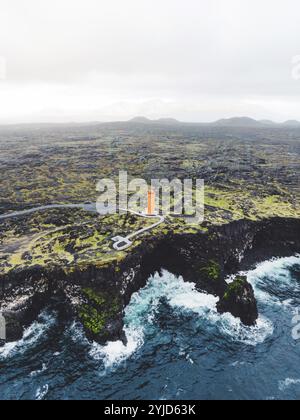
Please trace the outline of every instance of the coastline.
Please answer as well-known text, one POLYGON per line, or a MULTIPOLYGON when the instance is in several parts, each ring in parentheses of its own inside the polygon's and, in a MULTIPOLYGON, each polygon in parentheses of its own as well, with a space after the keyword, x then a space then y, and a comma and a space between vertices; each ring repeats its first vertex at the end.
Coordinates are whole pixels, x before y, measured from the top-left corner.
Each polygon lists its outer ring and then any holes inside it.
POLYGON ((300 219, 274 218, 257 222, 242 220, 220 226, 210 227, 207 232, 181 234, 171 233, 159 235, 153 238, 147 238, 120 261, 113 261, 100 268, 92 264, 73 268, 68 272, 62 269, 52 267, 48 269, 37 266, 27 270, 17 269, 0 277, 1 291, 1 310, 9 316, 10 341, 20 338, 23 329, 35 320, 41 310, 51 302, 55 301, 64 311, 64 317, 78 319, 83 325, 88 338, 101 343, 118 340, 126 341, 123 329, 124 310, 133 294, 145 286, 150 275, 165 269, 174 274, 182 276, 185 281, 195 283, 197 290, 205 292, 221 298, 225 295, 228 287, 224 277, 252 267, 257 263, 273 257, 289 256, 300 252, 300 219))

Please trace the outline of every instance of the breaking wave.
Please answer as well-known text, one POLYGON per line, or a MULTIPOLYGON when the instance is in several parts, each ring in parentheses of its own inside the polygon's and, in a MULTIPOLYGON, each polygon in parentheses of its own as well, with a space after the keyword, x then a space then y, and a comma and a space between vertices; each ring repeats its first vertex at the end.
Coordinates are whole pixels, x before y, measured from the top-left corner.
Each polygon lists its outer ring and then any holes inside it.
POLYGON ((29 348, 39 341, 44 334, 51 326, 55 324, 56 320, 56 314, 48 311, 43 311, 39 316, 37 320, 30 325, 24 332, 22 339, 18 341, 6 344, 0 348, 0 361, 7 358, 12 357, 16 354, 23 354, 29 348))
POLYGON ((0 396, 35 399, 91 398, 116 399, 174 399, 178 398, 197 399, 231 398, 238 399, 248 398, 259 399, 296 398, 300 385, 298 363, 300 355, 298 342, 292 336, 294 311, 300 307, 300 255, 288 258, 275 259, 257 265, 255 269, 244 273, 254 288, 258 303, 260 316, 256 327, 247 327, 230 314, 218 314, 217 309, 218 298, 198 291, 193 283, 184 282, 183 278, 164 271, 151 277, 144 288, 133 295, 125 311, 124 328, 127 339, 126 346, 121 342, 110 342, 103 346, 88 341, 81 326, 76 323, 67 326, 53 313, 45 311, 25 332, 21 341, 0 348, 1 375, 0 382, 0 396))
POLYGON ((161 315, 160 310, 162 304, 168 305, 177 316, 193 313, 199 323, 213 335, 225 335, 230 340, 253 346, 262 343, 273 334, 274 328, 270 320, 262 316, 258 320, 257 325, 253 327, 244 326, 241 321, 230 314, 219 314, 217 310, 218 297, 197 291, 194 283, 184 282, 183 277, 178 277, 164 270, 161 275, 157 273, 150 278, 146 286, 132 296, 131 301, 125 311, 125 331, 128 342, 127 346, 120 342, 110 342, 105 346, 94 343, 89 354, 97 360, 103 359, 106 368, 110 368, 125 360, 141 348, 149 335, 155 333, 157 321, 161 315))

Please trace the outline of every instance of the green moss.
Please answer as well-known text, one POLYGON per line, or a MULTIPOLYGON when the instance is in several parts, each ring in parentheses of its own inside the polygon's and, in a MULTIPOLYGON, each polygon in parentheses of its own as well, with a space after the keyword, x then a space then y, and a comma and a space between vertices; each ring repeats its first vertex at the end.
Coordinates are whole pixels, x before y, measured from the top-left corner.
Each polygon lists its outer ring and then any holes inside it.
POLYGON ((246 278, 241 276, 237 276, 234 281, 230 284, 228 285, 226 293, 225 292, 223 300, 228 300, 240 293, 243 289, 247 280, 246 278))
POLYGON ((214 281, 220 280, 219 279, 221 275, 221 267, 219 263, 213 260, 210 260, 207 265, 207 266, 202 268, 200 271, 201 272, 210 279, 214 281))
POLYGON ((79 316, 85 328, 92 333, 96 335, 100 334, 103 329, 105 326, 106 319, 105 314, 100 312, 95 308, 92 307, 88 305, 83 305, 80 311, 79 316))
POLYGON ((65 248, 64 244, 59 241, 59 239, 54 243, 53 250, 54 254, 57 254, 58 257, 67 261, 69 262, 67 263, 72 263, 74 259, 73 255, 65 250, 65 248))
MULTIPOLYGON (((29 268, 36 265, 51 269, 58 266, 67 273, 83 270, 89 267, 102 268, 110 266, 118 266, 130 252, 134 252, 141 243, 147 242, 149 238, 170 234, 182 235, 187 234, 195 234, 202 235, 210 231, 207 226, 224 225, 236 220, 245 219, 254 221, 271 217, 300 217, 299 202, 290 190, 273 182, 262 184, 249 183, 239 179, 232 179, 228 181, 208 184, 205 188, 206 203, 205 216, 205 226, 190 224, 186 219, 171 217, 167 217, 166 222, 150 232, 135 238, 132 247, 124 252, 113 251, 111 238, 118 235, 125 236, 153 223, 153 220, 124 215, 112 215, 103 217, 80 210, 54 209, 48 211, 35 213, 23 218, 5 222, 1 226, 1 232, 0 275, 5 274, 17 268, 29 268)), ((55 201, 59 202, 82 201, 80 188, 88 188, 88 183, 80 175, 78 180, 68 181, 67 186, 73 191, 70 197, 64 194, 57 196, 55 201)), ((209 263, 202 271, 213 280, 218 278, 220 270, 216 263, 209 263)), ((54 182, 58 182, 63 187, 65 177, 60 174, 54 182)), ((34 192, 42 202, 42 190, 34 192)), ((30 197, 31 193, 28 189, 28 200, 32 206, 34 201, 30 197)), ((190 167, 191 160, 185 159, 184 166, 190 167)), ((59 191, 51 187, 51 191, 56 195, 59 191)), ((214 240, 213 234, 209 234, 209 239, 214 240)), ((195 145, 191 145, 191 150, 195 151, 195 145)))
POLYGON ((287 217, 292 217, 296 215, 296 210, 292 203, 288 202, 287 200, 283 200, 280 196, 276 195, 272 195, 264 198, 261 198, 254 201, 254 208, 259 217, 270 217, 274 216, 287 217))
POLYGON ((85 328, 88 331, 94 335, 105 334, 105 328, 110 319, 114 318, 121 310, 121 305, 118 297, 113 297, 99 291, 96 291, 90 288, 86 288, 82 290, 82 292, 88 303, 82 305, 79 311, 79 317, 85 328))
POLYGON ((13 255, 12 256, 9 261, 9 263, 13 266, 18 266, 25 262, 24 261, 22 258, 22 253, 18 253, 13 255))
POLYGON ((101 235, 96 231, 94 231, 92 236, 90 236, 87 238, 83 239, 79 237, 76 239, 75 243, 75 247, 78 248, 82 247, 85 248, 97 249, 102 243, 104 240, 105 242, 106 237, 105 235, 101 235))
POLYGON ((87 289, 83 289, 83 293, 89 300, 89 301, 93 302, 97 305, 100 306, 104 304, 105 303, 105 299, 98 291, 98 293, 94 291, 94 290, 90 288, 85 288, 87 289))

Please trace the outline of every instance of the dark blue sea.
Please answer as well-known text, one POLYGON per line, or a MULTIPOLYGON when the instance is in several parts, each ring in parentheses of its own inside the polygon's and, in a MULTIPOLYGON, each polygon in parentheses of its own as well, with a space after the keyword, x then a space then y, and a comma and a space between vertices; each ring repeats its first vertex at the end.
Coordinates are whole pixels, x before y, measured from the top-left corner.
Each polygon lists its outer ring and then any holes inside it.
POLYGON ((50 308, 42 313, 37 321, 29 328, 20 342, 9 344, 0 349, 0 399, 66 400, 71 399, 152 399, 156 400, 219 399, 300 399, 300 326, 300 317, 296 316, 300 303, 300 256, 263 262, 254 270, 247 273, 248 279, 254 287, 259 306, 260 316, 258 324, 255 328, 247 328, 229 314, 219 315, 216 310, 216 298, 196 291, 194 285, 167 272, 150 278, 146 287, 134 296, 126 310, 126 333, 129 341, 126 347, 121 343, 109 343, 105 346, 88 343, 80 327, 74 323, 65 326, 56 312, 50 308))

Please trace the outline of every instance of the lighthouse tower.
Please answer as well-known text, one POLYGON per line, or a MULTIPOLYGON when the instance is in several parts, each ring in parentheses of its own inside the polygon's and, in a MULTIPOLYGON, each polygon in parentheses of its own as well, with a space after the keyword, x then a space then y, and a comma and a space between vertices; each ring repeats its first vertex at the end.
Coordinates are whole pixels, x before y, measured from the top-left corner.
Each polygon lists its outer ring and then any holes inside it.
POLYGON ((148 192, 148 201, 147 214, 148 216, 152 216, 155 215, 155 192, 151 187, 148 192))

